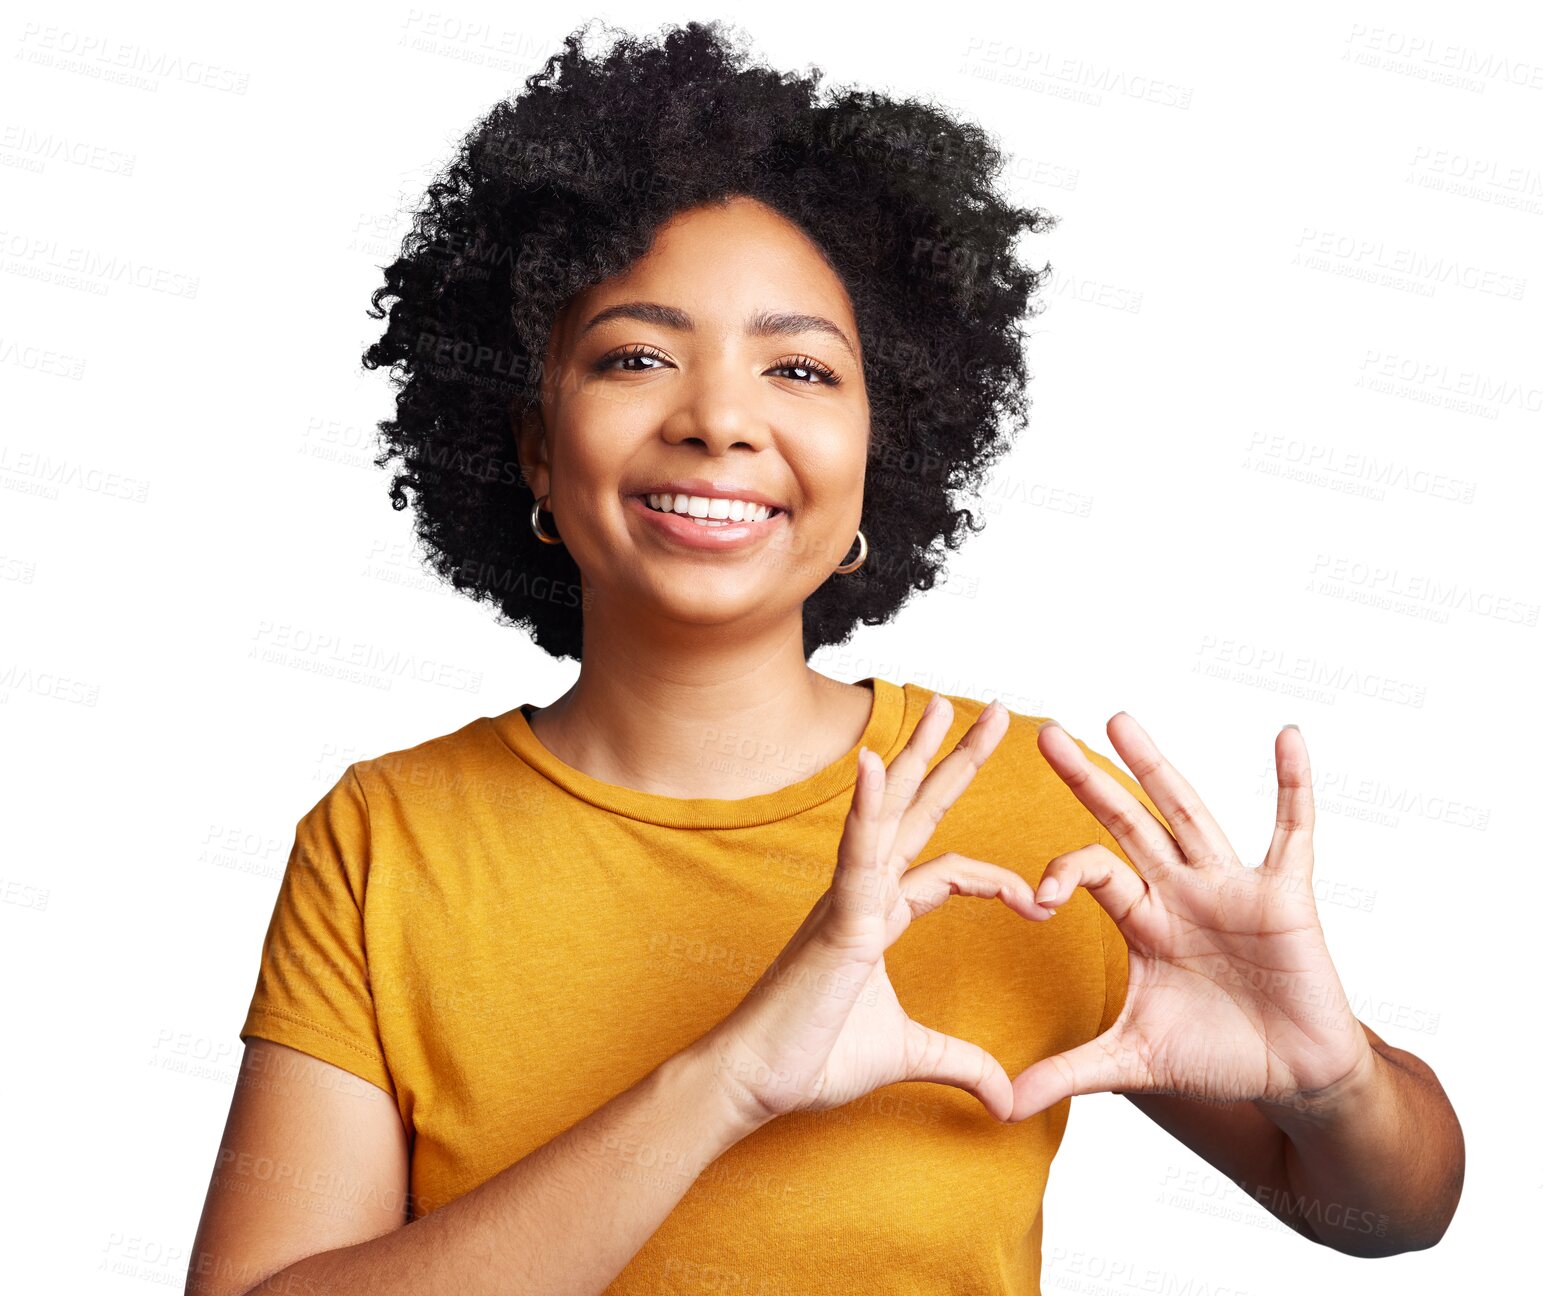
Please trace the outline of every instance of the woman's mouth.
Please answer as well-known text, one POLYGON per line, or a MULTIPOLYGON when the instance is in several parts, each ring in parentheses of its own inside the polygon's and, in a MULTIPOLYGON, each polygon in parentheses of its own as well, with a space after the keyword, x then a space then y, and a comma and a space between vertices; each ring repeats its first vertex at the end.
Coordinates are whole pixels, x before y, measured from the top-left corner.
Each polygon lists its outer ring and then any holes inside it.
POLYGON ((638 512, 653 532, 696 549, 719 550, 754 542, 765 537, 785 524, 786 510, 744 499, 650 493, 628 496, 629 506, 638 512))
POLYGON ((780 508, 744 499, 663 493, 647 493, 638 497, 651 510, 688 518, 705 527, 720 527, 742 522, 762 522, 783 512, 780 508))

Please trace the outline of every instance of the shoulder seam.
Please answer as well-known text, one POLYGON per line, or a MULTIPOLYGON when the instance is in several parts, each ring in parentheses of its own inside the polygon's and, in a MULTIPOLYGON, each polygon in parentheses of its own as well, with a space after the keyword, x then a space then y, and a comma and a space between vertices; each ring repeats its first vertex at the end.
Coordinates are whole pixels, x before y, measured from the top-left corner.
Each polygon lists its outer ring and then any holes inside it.
POLYGON ((373 850, 371 817, 367 794, 357 773, 358 762, 353 762, 347 767, 346 774, 352 781, 364 807, 365 839, 365 881, 367 886, 372 869, 373 850))
POLYGON ((358 911, 359 916, 360 950, 364 963, 365 987, 370 1003, 371 1015, 378 1038, 380 1034, 378 1006, 375 1001, 375 991, 371 975, 368 948, 368 935, 364 909, 368 891, 374 879, 372 826, 368 799, 356 769, 357 761, 349 765, 346 773, 352 780, 357 790, 364 808, 365 838, 365 853, 358 911))

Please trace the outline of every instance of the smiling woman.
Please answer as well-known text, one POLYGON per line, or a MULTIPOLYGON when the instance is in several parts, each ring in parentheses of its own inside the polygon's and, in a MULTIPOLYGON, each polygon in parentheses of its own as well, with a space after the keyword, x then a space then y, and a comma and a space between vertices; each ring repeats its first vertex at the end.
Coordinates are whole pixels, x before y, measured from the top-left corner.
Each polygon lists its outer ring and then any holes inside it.
MULTIPOLYGON (((870 410, 853 307, 838 275, 799 227, 757 199, 739 195, 689 208, 661 224, 648 251, 626 270, 576 294, 556 317, 542 368, 547 380, 538 406, 522 417, 518 446, 525 480, 556 521, 593 611, 654 605, 667 593, 674 618, 699 622, 703 616, 795 628, 802 608, 855 543, 870 459, 870 410)), ((592 625, 584 656, 595 650, 592 625)))
MULTIPOLYGON (((414 506, 420 538, 438 572, 559 658, 588 659, 591 600, 607 598, 624 551, 602 572, 597 550, 622 536, 618 494, 682 475, 727 481, 789 499, 790 523, 775 546, 792 583, 778 591, 782 615, 800 606, 802 658, 892 618, 915 591, 933 588, 947 553, 979 525, 967 498, 1028 416, 1028 371, 1021 328, 1044 276, 1014 255, 1020 237, 1050 229, 1053 216, 1006 201, 996 182, 1006 160, 985 132, 926 103, 855 88, 821 91, 818 68, 803 76, 752 64, 719 24, 687 24, 655 42, 618 34, 608 52, 587 55, 581 33, 473 129, 437 180, 373 302, 387 327, 363 357, 368 368, 389 366, 400 387, 395 417, 382 424, 396 507, 414 506), (592 455, 628 454, 613 466, 599 533, 578 529, 573 511, 601 508, 587 469, 592 455), (561 471, 544 473, 537 443, 511 439, 510 426, 544 420, 561 471), (825 579, 860 548, 862 530, 871 558, 847 576, 825 579), (640 430, 663 423, 671 440, 642 452, 640 430), (540 501, 543 529, 568 543, 548 546, 525 522, 540 501), (789 464, 760 465, 769 437, 789 464), (816 493, 809 478, 828 467, 838 474, 816 493)), ((738 579, 758 560, 769 582, 775 564, 744 552, 732 580, 745 603, 756 595, 738 579)), ((694 573, 721 595, 726 587, 699 562, 694 573)))
POLYGON ((380 461, 442 575, 581 669, 568 691, 543 708, 526 702, 349 767, 298 824, 241 1033, 248 1050, 194 1249, 188 1290, 219 1296, 268 1286, 343 1292, 1039 1292, 1044 1187, 1076 1093, 1141 1091, 1153 1116, 1321 1241, 1366 1255, 1430 1243, 1449 1213, 1452 1130, 1419 1061, 1387 1049, 1351 1018, 1312 914, 1306 752, 1282 738, 1279 847, 1245 882, 1191 791, 1128 721, 1110 731, 1141 784, 1043 718, 877 676, 842 683, 809 668, 810 653, 888 619, 933 579, 973 518, 960 504, 1025 414, 1021 324, 1039 277, 1012 258, 1013 237, 1049 223, 993 191, 1001 158, 981 131, 929 107, 748 65, 717 25, 691 24, 590 57, 578 36, 474 129, 429 196, 373 304, 389 324, 365 362, 391 366, 399 389, 380 461), (1309 1221, 1298 1186, 1386 1209, 1393 1224, 1373 1241, 1309 1221), (1440 1156, 1417 1166, 1395 1154, 1403 1111, 1417 1110, 1440 1156))

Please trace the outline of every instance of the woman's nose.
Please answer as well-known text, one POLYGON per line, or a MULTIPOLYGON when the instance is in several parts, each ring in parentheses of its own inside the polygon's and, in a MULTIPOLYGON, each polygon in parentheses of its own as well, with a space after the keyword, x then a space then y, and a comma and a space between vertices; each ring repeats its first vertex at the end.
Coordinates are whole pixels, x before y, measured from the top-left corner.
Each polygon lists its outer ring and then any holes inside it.
POLYGON ((770 430, 766 415, 758 403, 759 390, 752 381, 728 372, 728 366, 718 365, 698 371, 687 383, 680 384, 681 401, 665 421, 664 434, 674 441, 698 439, 710 453, 717 454, 738 444, 758 449, 769 443, 770 430))

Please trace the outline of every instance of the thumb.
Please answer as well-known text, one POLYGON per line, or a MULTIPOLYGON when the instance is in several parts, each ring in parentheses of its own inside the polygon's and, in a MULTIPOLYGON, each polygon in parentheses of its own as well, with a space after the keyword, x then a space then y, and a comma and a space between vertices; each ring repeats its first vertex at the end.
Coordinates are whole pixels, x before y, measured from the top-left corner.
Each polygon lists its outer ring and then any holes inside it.
POLYGON ((940 1032, 908 1019, 905 1047, 905 1079, 949 1084, 972 1093, 997 1120, 1005 1122, 1012 1116, 1014 1105, 1013 1087, 1000 1063, 988 1052, 977 1045, 940 1032))
POLYGON ((1071 1049, 1036 1061, 1010 1082, 1014 1098, 1010 1121, 1017 1122, 1033 1116, 1071 1096, 1096 1092, 1118 1091, 1142 1088, 1140 1060, 1122 1040, 1118 1024, 1101 1035, 1071 1049))

